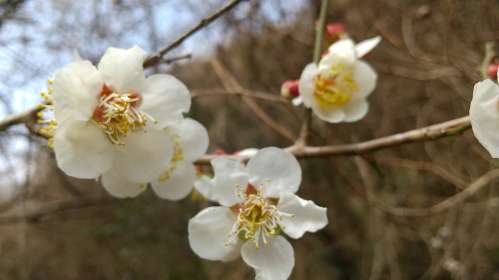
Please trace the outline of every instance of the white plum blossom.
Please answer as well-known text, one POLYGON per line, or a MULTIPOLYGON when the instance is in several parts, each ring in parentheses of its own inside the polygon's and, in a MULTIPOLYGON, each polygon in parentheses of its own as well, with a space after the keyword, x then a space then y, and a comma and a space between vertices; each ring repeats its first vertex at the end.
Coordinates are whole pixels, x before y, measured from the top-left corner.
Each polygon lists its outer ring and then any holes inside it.
MULTIPOLYGON (((189 92, 185 85, 172 76, 164 74, 145 76, 143 66, 146 54, 139 46, 128 49, 109 48, 96 67, 89 61, 79 60, 65 66, 55 74, 52 86, 52 99, 56 124, 53 140, 53 146, 58 166, 68 175, 84 179, 100 178, 105 189, 118 198, 135 196, 144 190, 147 183, 155 181, 167 170, 172 168, 172 162, 176 163, 176 172, 171 174, 171 180, 177 179, 181 170, 190 170, 186 163, 190 163, 206 149, 207 141, 204 128, 192 120, 184 119, 183 114, 189 111, 191 100, 189 92), (182 160, 178 159, 177 149, 180 145, 183 152, 182 160)), ((154 182, 155 190, 160 189, 154 182)), ((157 192, 163 194, 163 190, 157 192)))
MULTIPOLYGON (((327 54, 323 56, 318 64, 311 63, 306 66, 301 75, 299 82, 299 91, 301 100, 306 107, 311 108, 316 115, 321 119, 327 122, 333 123, 346 122, 353 122, 361 119, 368 113, 368 104, 366 99, 370 93, 374 90, 377 82, 377 74, 368 64, 359 59, 370 51, 381 41, 381 37, 375 37, 364 41, 356 45, 351 39, 347 38, 339 40, 330 46, 327 54)), ((301 102, 293 102, 298 105, 301 102)))
POLYGON ((204 154, 208 148, 209 140, 208 134, 204 126, 192 119, 187 118, 177 124, 171 126, 166 129, 167 133, 172 136, 172 139, 175 145, 174 155, 168 168, 155 180, 151 182, 152 188, 157 195, 163 198, 171 200, 178 200, 187 196, 192 190, 195 184, 197 177, 197 169, 192 163, 204 154))
POLYGON ((490 154, 494 158, 499 158, 499 85, 490 79, 488 79, 483 81, 476 83, 474 87, 472 100, 470 107, 470 117, 472 129, 475 136, 490 154))
POLYGON ((190 246, 197 255, 207 260, 229 261, 241 256, 248 265, 255 269, 257 280, 283 280, 289 277, 294 266, 294 250, 283 234, 295 239, 301 238, 306 232, 315 232, 325 227, 328 222, 325 208, 320 207, 311 201, 304 200, 294 194, 299 188, 301 181, 301 169, 295 157, 288 152, 274 147, 269 147, 258 151, 245 166, 239 160, 228 157, 217 158, 211 161, 215 175, 213 179, 203 178, 203 184, 212 191, 206 195, 211 199, 217 201, 222 205, 204 209, 189 221, 188 229, 190 246))

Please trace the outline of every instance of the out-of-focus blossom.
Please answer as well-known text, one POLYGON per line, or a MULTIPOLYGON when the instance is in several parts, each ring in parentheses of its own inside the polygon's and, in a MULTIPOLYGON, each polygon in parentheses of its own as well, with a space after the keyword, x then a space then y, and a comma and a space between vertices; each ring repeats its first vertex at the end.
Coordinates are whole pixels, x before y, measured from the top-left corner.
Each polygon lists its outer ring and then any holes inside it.
POLYGON ((478 140, 490 154, 494 158, 499 158, 499 85, 495 82, 489 79, 476 83, 474 87, 472 100, 470 107, 470 117, 473 133, 478 140))
POLYGON ((357 121, 364 117, 368 111, 368 106, 367 97, 375 89, 377 81, 377 74, 368 64, 360 59, 362 57, 374 48, 381 41, 381 37, 376 37, 363 41, 356 45, 351 39, 343 39, 330 46, 328 54, 322 57, 319 64, 311 63, 306 66, 302 73, 299 83, 299 88, 300 96, 305 106, 311 108, 316 115, 323 120, 332 123, 357 121))

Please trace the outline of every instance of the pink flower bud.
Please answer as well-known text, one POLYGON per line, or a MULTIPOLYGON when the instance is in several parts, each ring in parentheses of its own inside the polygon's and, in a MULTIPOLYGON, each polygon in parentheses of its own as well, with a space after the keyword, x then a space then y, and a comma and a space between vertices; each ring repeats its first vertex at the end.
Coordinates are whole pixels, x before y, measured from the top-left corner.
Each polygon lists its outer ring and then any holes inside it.
POLYGON ((487 73, 490 79, 496 80, 498 78, 497 74, 498 75, 499 64, 493 63, 495 64, 490 64, 487 69, 487 73))
POLYGON ((284 82, 281 87, 281 95, 287 98, 290 98, 299 96, 299 81, 297 80, 288 80, 284 82))
POLYGON ((338 36, 346 32, 346 28, 345 28, 344 24, 340 23, 328 23, 326 27, 326 34, 331 37, 338 36))

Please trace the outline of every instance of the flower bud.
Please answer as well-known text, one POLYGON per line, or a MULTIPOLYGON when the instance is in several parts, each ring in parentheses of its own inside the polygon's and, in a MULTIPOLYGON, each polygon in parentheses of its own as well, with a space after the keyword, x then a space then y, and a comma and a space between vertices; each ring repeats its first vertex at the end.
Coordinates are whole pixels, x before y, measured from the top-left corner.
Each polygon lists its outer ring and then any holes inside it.
POLYGON ((287 80, 282 84, 281 89, 281 95, 284 97, 289 98, 293 98, 299 96, 299 81, 297 80, 287 80))
POLYGON ((499 64, 495 63, 491 64, 490 64, 487 69, 487 73, 490 79, 496 80, 498 77, 499 64))
POLYGON ((346 34, 346 29, 343 23, 328 23, 325 29, 326 35, 326 39, 331 43, 333 43, 337 41, 346 34))

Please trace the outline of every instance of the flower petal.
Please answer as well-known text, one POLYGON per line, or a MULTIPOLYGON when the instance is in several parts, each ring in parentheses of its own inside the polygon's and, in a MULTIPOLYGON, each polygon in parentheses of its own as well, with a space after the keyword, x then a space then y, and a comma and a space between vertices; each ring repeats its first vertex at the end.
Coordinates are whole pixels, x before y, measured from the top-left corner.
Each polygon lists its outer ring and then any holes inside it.
POLYGON ((242 200, 237 196, 238 188, 246 188, 248 181, 248 175, 244 169, 244 165, 238 160, 225 157, 222 157, 211 160, 211 164, 213 168, 215 177, 214 176, 215 187, 213 191, 213 195, 218 201, 222 205, 230 207, 240 202, 242 200))
POLYGON ((189 118, 187 118, 180 121, 176 124, 172 126, 177 134, 180 136, 182 151, 183 156, 186 161, 194 161, 203 155, 206 151, 208 147, 209 141, 208 133, 206 129, 203 125, 196 121, 189 118))
POLYGON ((301 182, 301 169, 299 164, 295 157, 290 153, 284 150, 274 147, 269 147, 260 150, 254 157, 250 159, 247 165, 247 170, 250 177, 250 181, 254 186, 259 187, 261 186, 265 197, 279 197, 282 192, 286 192, 295 193, 298 189, 301 182))
POLYGON ((313 201, 303 199, 293 194, 286 193, 280 197, 277 207, 279 211, 294 215, 291 217, 283 217, 279 224, 284 232, 289 236, 296 239, 301 238, 305 232, 315 232, 323 228, 328 224, 327 209, 316 205, 313 201))
POLYGON ((354 71, 353 76, 354 80, 359 88, 359 90, 352 95, 352 100, 359 99, 364 99, 373 92, 376 86, 377 82, 377 74, 370 65, 363 61, 357 61, 354 67, 354 71))
POLYGON ((53 92, 52 96, 54 100, 55 110, 55 117, 59 122, 68 118, 74 120, 86 121, 90 119, 98 103, 98 96, 104 83, 102 77, 95 67, 88 61, 76 61, 64 67, 55 74, 53 86, 53 92))
POLYGON ((345 115, 343 121, 348 122, 354 122, 359 120, 363 118, 367 113, 369 108, 368 103, 365 99, 360 99, 362 100, 352 100, 343 107, 343 111, 345 115))
POLYGON ((233 226, 236 221, 236 217, 229 208, 223 207, 210 207, 203 210, 190 220, 188 226, 188 235, 189 243, 193 251, 199 256, 205 259, 212 260, 230 261, 239 256, 240 250, 240 242, 234 244, 226 242, 233 226))
POLYGON ((215 180, 205 175, 198 177, 194 184, 196 190, 207 199, 211 201, 217 201, 217 199, 214 193, 215 186, 215 180))
POLYGON ((59 124, 55 132, 54 143, 54 150, 58 167, 68 175, 73 177, 90 179, 99 177, 104 172, 108 170, 112 167, 114 152, 112 145, 100 128, 91 123, 78 121, 72 121, 68 120, 59 124))
POLYGON ((123 176, 120 171, 116 169, 113 169, 102 175, 101 182, 104 188, 110 194, 115 197, 120 198, 129 198, 136 197, 146 189, 146 185, 128 180, 123 176))
POLYGON ((242 258, 247 264, 255 269, 256 275, 256 279, 261 280, 286 280, 290 275, 295 264, 294 251, 290 243, 284 238, 279 235, 269 239, 269 243, 261 246, 257 249, 253 242, 247 242, 242 246, 241 253, 242 258))
POLYGON ((185 85, 173 76, 164 74, 158 74, 147 77, 146 86, 142 93, 143 99, 143 103, 140 109, 152 116, 158 122, 161 127, 173 123, 182 118, 182 114, 189 111, 191 104, 191 97, 189 92, 185 85))
POLYGON ((382 39, 381 36, 375 36, 377 37, 370 38, 360 42, 355 46, 357 57, 360 58, 367 54, 368 53, 373 49, 380 43, 382 39))
POLYGON ((128 135, 124 139, 125 144, 117 147, 118 152, 115 164, 125 177, 132 181, 145 183, 155 180, 168 166, 173 154, 173 144, 168 134, 161 130, 147 127, 146 130, 133 132, 128 135))
POLYGON ((196 177, 196 171, 194 166, 191 162, 182 161, 178 162, 176 167, 170 175, 169 179, 163 180, 156 180, 151 182, 152 188, 157 195, 162 198, 172 200, 179 200, 184 198, 192 191, 196 177))
POLYGON ((487 150, 493 158, 499 158, 499 133, 497 133, 499 130, 499 86, 489 79, 482 81, 475 84, 470 109, 470 117, 473 133, 478 140, 487 150))
POLYGON ((145 85, 145 77, 143 69, 143 62, 146 56, 146 52, 138 47, 137 46, 127 49, 121 49, 112 47, 108 48, 98 64, 98 68, 104 77, 107 84, 108 84, 116 91, 123 94, 132 92, 141 93, 145 85))
POLYGON ((314 80, 317 73, 317 65, 314 63, 309 63, 304 69, 299 80, 299 86, 300 98, 301 96, 303 102, 306 107, 310 107, 313 101, 313 97, 315 88, 315 82, 314 80))
POLYGON ((327 122, 332 123, 338 123, 343 121, 345 117, 345 114, 343 110, 343 107, 337 106, 333 106, 325 108, 321 107, 317 102, 313 102, 312 105, 312 109, 315 114, 321 119, 327 122))
POLYGON ((354 42, 350 39, 343 39, 336 42, 329 47, 329 53, 322 58, 318 66, 325 64, 330 64, 330 60, 334 61, 338 61, 338 57, 343 63, 352 64, 357 60, 357 56, 354 42))

